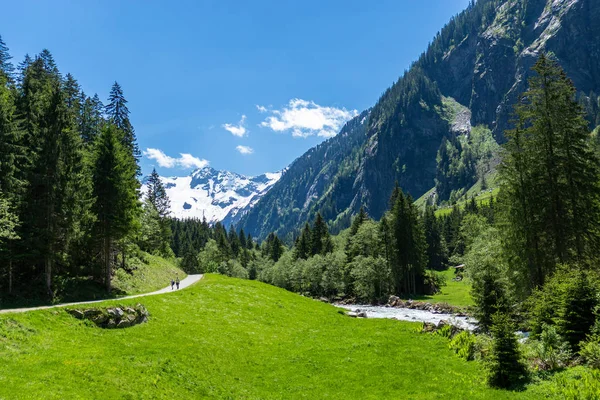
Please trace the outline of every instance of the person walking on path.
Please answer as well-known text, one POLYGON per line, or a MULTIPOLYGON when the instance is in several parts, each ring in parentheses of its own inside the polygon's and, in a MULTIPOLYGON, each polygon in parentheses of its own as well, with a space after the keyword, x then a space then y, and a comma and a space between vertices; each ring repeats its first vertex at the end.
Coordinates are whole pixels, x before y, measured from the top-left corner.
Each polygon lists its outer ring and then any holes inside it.
POLYGON ((180 282, 177 276, 176 281, 176 286, 178 290, 180 286, 180 282))
POLYGON ((171 288, 173 291, 175 282, 172 278, 171 280, 171 288))

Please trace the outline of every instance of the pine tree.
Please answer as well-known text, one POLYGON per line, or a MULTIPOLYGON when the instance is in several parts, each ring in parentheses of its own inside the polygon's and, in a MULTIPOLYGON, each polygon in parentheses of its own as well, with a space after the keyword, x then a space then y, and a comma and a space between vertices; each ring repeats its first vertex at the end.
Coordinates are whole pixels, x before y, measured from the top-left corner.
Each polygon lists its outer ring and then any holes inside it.
POLYGON ((315 221, 313 225, 311 241, 311 255, 323 254, 327 254, 333 251, 333 246, 327 225, 319 212, 317 215, 315 221))
POLYGON ((115 243, 123 238, 134 229, 139 207, 137 191, 138 185, 135 170, 130 162, 130 153, 122 144, 119 130, 113 125, 107 125, 102 130, 96 142, 94 152, 93 182, 94 194, 96 198, 94 209, 97 218, 96 227, 96 236, 100 243, 102 258, 104 266, 104 274, 107 291, 111 292, 112 264, 115 243))
POLYGON ((33 59, 28 55, 30 54, 26 54, 23 61, 19 63, 17 67, 18 73, 17 77, 19 86, 22 87, 26 72, 29 67, 33 62, 33 59))
POLYGON ((232 252, 234 258, 237 258, 240 252, 241 246, 240 241, 238 235, 233 226, 232 224, 229 229, 228 236, 228 238, 232 252))
POLYGON ((294 251, 294 259, 306 259, 311 256, 312 248, 312 234, 309 223, 305 223, 305 225, 300 235, 296 241, 294 251))
POLYGON ((242 228, 239 233, 239 239, 242 250, 247 248, 247 238, 243 228, 242 228))
POLYGON ((589 333, 596 320, 595 310, 598 304, 597 294, 594 288, 586 274, 574 267, 572 273, 576 275, 566 284, 566 289, 560 307, 558 322, 558 329, 561 335, 570 345, 574 351, 578 351, 580 342, 584 340, 589 333))
POLYGON ((250 251, 251 250, 254 248, 254 241, 250 233, 249 232, 246 241, 247 247, 250 251))
POLYGON ((0 35, 0 70, 5 76, 8 81, 13 81, 15 68, 11 61, 12 57, 9 52, 9 50, 5 43, 0 35))
POLYGON ((162 254, 169 254, 169 245, 171 238, 171 231, 169 218, 171 210, 170 209, 170 201, 166 192, 166 190, 158 174, 154 168, 147 182, 147 199, 157 211, 159 218, 159 232, 161 239, 160 250, 162 254))
POLYGON ((425 233, 419 217, 419 213, 410 196, 405 196, 400 189, 394 196, 396 197, 395 204, 391 211, 391 225, 390 229, 392 243, 391 248, 391 262, 392 275, 394 279, 395 288, 397 295, 417 293, 422 285, 422 279, 427 262, 425 233))
POLYGON ((368 216, 363 207, 361 206, 359 212, 353 220, 350 229, 350 236, 352 236, 356 235, 361 224, 367 220, 368 220, 368 216))
POLYGON ((109 95, 109 102, 106 106, 106 113, 108 120, 118 128, 123 133, 122 142, 124 145, 134 157, 137 165, 141 156, 141 153, 138 146, 134 129, 129 120, 129 111, 127 105, 127 101, 124 96, 121 86, 116 82, 114 82, 109 95))
POLYGON ((517 116, 514 130, 505 133, 509 140, 504 149, 503 162, 500 168, 502 216, 507 248, 512 256, 520 262, 514 264, 523 274, 527 290, 543 285, 546 279, 555 269, 558 263, 583 260, 593 256, 599 243, 600 205, 599 162, 592 149, 590 137, 581 107, 575 99, 575 89, 558 64, 547 56, 542 54, 533 68, 535 75, 529 80, 529 88, 515 108, 517 116))
POLYGON ((433 269, 440 269, 447 263, 447 250, 443 239, 440 221, 435 217, 435 209, 431 205, 427 205, 423 217, 423 223, 426 241, 427 243, 427 250, 428 268, 433 269))
POLYGON ((508 315, 500 313, 496 313, 493 317, 493 323, 491 328, 493 340, 490 356, 488 382, 490 386, 501 388, 509 388, 523 381, 527 375, 527 371, 525 365, 521 361, 517 338, 516 339, 514 325, 508 315))

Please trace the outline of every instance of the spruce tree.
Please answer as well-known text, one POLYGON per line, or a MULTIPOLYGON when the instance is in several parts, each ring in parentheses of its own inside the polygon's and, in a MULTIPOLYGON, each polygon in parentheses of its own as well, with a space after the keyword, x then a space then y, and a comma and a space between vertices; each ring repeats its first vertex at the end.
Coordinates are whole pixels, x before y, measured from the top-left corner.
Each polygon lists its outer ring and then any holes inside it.
POLYGON ((159 217, 159 233, 161 240, 160 250, 162 254, 168 254, 170 250, 168 250, 171 237, 171 231, 169 218, 171 210, 170 209, 170 201, 166 192, 166 190, 158 174, 154 168, 147 182, 147 198, 157 212, 159 217))
POLYGON ((312 237, 312 233, 310 227, 307 221, 300 235, 296 241, 294 251, 294 259, 306 259, 311 256, 312 248, 312 242, 311 244, 312 237))
POLYGON ((410 196, 405 196, 401 190, 393 195, 397 198, 391 212, 391 257, 392 263, 391 267, 396 293, 399 295, 416 294, 422 286, 423 276, 427 261, 425 234, 419 213, 410 196))
POLYGON ((523 381, 527 375, 526 366, 522 363, 517 339, 515 335, 515 327, 508 315, 500 313, 496 313, 492 319, 493 322, 491 330, 493 339, 489 363, 488 364, 488 384, 493 387, 504 388, 509 388, 523 381))
POLYGON ((93 187, 96 200, 93 208, 97 219, 95 229, 101 252, 104 268, 104 278, 107 291, 111 291, 112 268, 113 254, 116 242, 122 239, 134 229, 139 209, 137 190, 138 185, 136 175, 136 170, 132 167, 129 150, 121 142, 121 133, 114 125, 110 124, 103 128, 95 143, 93 171, 93 187))
MULTIPOLYGON (((134 157, 136 165, 139 161, 141 154, 138 146, 134 129, 129 119, 129 111, 127 105, 127 101, 124 96, 121 86, 116 82, 114 82, 109 95, 109 103, 105 106, 105 111, 109 121, 117 127, 122 133, 122 143, 134 157)), ((138 166, 138 172, 139 174, 140 171, 138 166)))
POLYGON ((589 333, 596 320, 596 316, 595 311, 598 304, 598 299, 597 294, 586 273, 573 266, 573 272, 574 276, 570 281, 566 283, 566 290, 562 297, 562 301, 560 306, 558 322, 558 329, 560 334, 569 344, 574 351, 578 351, 580 342, 584 340, 589 333))
POLYGON ((13 81, 15 68, 11 61, 12 57, 9 52, 9 50, 7 46, 0 35, 0 72, 2 72, 9 81, 13 81))
POLYGON ((500 168, 502 220, 507 249, 516 262, 515 267, 522 272, 527 290, 543 285, 548 275, 552 274, 558 263, 581 261, 594 256, 599 243, 600 205, 599 162, 592 149, 591 139, 581 107, 575 99, 575 89, 558 64, 543 53, 533 68, 535 75, 529 80, 529 88, 515 107, 516 117, 514 129, 506 133, 508 141, 504 148, 503 161, 500 168))
POLYGON ((329 253, 333 251, 333 246, 327 225, 319 212, 317 215, 315 221, 313 225, 311 241, 311 255, 324 254, 329 253))
POLYGON ((367 220, 368 220, 368 216, 363 207, 361 206, 359 212, 355 217, 352 222, 350 229, 350 236, 352 236, 356 235, 361 224, 367 220))

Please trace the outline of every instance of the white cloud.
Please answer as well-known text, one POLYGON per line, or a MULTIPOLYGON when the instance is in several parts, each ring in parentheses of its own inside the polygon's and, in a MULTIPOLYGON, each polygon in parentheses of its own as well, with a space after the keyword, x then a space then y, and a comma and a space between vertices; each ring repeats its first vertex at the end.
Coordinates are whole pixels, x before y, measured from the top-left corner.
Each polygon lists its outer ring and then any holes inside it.
POLYGON ((156 161, 160 167, 173 168, 178 166, 182 168, 202 168, 208 165, 210 163, 206 160, 197 158, 187 153, 180 153, 180 157, 178 158, 171 157, 167 155, 159 149, 147 148, 143 153, 147 158, 152 159, 156 161))
POLYGON ((268 111, 266 107, 261 105, 256 105, 257 110, 261 113, 264 113, 268 111))
POLYGON ((231 133, 235 136, 242 137, 246 135, 247 131, 244 125, 246 119, 246 115, 242 115, 242 117, 238 124, 239 125, 231 124, 227 123, 222 125, 223 128, 231 133))
POLYGON ((266 118, 260 125, 260 126, 269 128, 277 132, 291 131, 293 137, 300 137, 304 138, 315 135, 327 138, 335 136, 343 126, 346 121, 358 115, 358 110, 346 110, 345 108, 325 107, 319 105, 312 101, 308 101, 300 99, 291 99, 288 104, 280 110, 274 110, 270 111, 273 115, 266 118))
POLYGON ((236 148, 236 150, 240 153, 245 155, 252 154, 254 151, 251 147, 247 146, 238 145, 236 148))

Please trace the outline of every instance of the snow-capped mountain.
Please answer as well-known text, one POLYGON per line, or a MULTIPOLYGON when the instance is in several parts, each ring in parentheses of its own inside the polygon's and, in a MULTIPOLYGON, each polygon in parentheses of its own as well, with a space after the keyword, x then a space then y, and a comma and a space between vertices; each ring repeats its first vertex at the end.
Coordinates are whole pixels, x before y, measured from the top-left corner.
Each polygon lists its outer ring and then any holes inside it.
POLYGON ((227 225, 235 224, 243 214, 255 204, 280 178, 283 172, 268 173, 254 177, 249 177, 227 171, 218 171, 208 166, 194 171, 190 175, 181 177, 161 177, 171 204, 171 215, 177 218, 205 218, 209 222, 221 221, 227 225))

